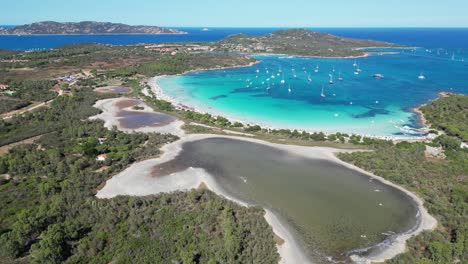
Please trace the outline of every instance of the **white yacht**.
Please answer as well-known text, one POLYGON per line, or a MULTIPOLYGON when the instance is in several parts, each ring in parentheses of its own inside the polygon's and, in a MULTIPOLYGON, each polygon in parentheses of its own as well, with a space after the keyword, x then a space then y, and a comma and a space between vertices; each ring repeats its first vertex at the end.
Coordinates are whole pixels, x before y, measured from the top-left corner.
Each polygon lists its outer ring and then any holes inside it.
POLYGON ((324 87, 322 86, 321 98, 322 97, 326 97, 324 93, 324 87))

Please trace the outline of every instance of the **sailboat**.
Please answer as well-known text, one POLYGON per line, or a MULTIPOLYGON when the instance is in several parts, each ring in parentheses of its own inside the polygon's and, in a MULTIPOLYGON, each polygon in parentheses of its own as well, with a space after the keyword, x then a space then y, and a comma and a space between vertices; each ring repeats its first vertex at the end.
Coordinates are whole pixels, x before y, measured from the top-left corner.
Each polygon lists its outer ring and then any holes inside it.
POLYGON ((284 84, 285 82, 284 77, 284 73, 282 76, 281 84, 284 84))
POLYGON ((319 67, 317 64, 316 67, 314 71, 316 73, 318 73, 319 69, 319 67))
POLYGON ((343 81, 343 78, 341 76, 341 72, 339 72, 339 76, 338 79, 339 81, 343 81))
POLYGON ((353 64, 353 67, 356 67, 357 65, 356 59, 353 64))
POLYGON ((312 82, 312 79, 309 73, 307 80, 309 81, 307 82, 312 82))
POLYGON ((418 77, 418 79, 423 80, 426 78, 423 74, 422 71, 418 77))
POLYGON ((331 74, 329 74, 330 78, 329 80, 329 84, 333 84, 333 75, 331 74))
POLYGON ((324 86, 322 86, 321 98, 322 96, 323 98, 326 97, 324 93, 324 86))
POLYGON ((291 87, 289 85, 288 89, 288 93, 291 93, 292 91, 291 87))

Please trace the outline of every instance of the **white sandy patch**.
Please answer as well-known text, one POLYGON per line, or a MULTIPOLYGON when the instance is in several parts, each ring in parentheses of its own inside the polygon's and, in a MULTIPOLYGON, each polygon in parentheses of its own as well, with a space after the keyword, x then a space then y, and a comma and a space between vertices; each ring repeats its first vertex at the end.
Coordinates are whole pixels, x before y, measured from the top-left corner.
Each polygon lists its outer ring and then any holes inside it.
POLYGON ((144 108, 141 110, 134 110, 130 107, 124 109, 127 111, 144 112, 157 113, 150 107, 140 100, 122 97, 120 98, 115 98, 100 100, 95 103, 94 107, 101 109, 103 111, 102 113, 89 118, 92 120, 99 119, 105 121, 104 126, 109 129, 115 126, 120 130, 127 133, 136 132, 156 133, 171 134, 179 136, 185 135, 185 131, 181 128, 184 124, 184 122, 180 120, 176 120, 166 125, 160 126, 159 127, 147 126, 135 129, 128 129, 121 126, 117 114, 120 110, 116 105, 118 102, 128 100, 137 100, 141 103, 138 105, 144 108))
MULTIPOLYGON (((164 154, 159 158, 136 163, 127 169, 107 181, 103 189, 98 192, 97 197, 102 198, 108 198, 120 195, 147 195, 196 188, 203 182, 207 185, 209 189, 218 194, 245 206, 249 206, 245 202, 237 200, 228 194, 219 186, 214 178, 202 169, 190 168, 184 171, 176 173, 166 177, 150 177, 150 170, 155 166, 175 158, 181 150, 184 143, 203 139, 220 137, 241 140, 266 145, 309 158, 329 160, 365 174, 404 192, 414 199, 418 206, 421 221, 418 226, 409 232, 398 236, 391 244, 386 246, 377 254, 364 258, 356 256, 351 257, 357 263, 382 262, 406 251, 406 241, 411 237, 420 233, 425 230, 433 230, 438 223, 427 211, 423 206, 423 201, 414 194, 386 180, 340 160, 334 154, 338 152, 351 152, 356 150, 346 150, 324 147, 310 147, 275 144, 256 139, 217 135, 192 134, 185 137, 180 140, 167 145, 162 148, 164 154)), ((274 232, 286 242, 277 246, 281 257, 280 263, 306 263, 310 262, 297 243, 292 234, 273 212, 266 210, 265 218, 272 227, 274 232)))

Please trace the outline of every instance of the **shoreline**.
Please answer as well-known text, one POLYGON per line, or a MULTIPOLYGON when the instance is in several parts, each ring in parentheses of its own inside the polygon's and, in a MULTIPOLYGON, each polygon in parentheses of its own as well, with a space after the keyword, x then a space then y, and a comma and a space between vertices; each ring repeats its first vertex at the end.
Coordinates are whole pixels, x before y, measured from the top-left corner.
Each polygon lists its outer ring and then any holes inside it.
POLYGON ((84 34, 86 33, 80 34, 30 34, 0 34, 0 36, 89 36, 110 35, 186 35, 190 33, 186 32, 181 32, 179 33, 96 33, 84 34))
MULTIPOLYGON (((200 113, 208 113, 214 116, 222 116, 227 118, 232 122, 241 122, 244 126, 251 125, 258 125, 266 129, 284 129, 285 127, 280 125, 270 124, 265 123, 256 121, 256 122, 245 120, 231 116, 227 115, 222 112, 216 111, 212 109, 205 110, 193 105, 185 105, 165 93, 164 91, 158 83, 158 81, 162 78, 174 76, 175 75, 160 75, 148 79, 147 83, 155 95, 157 99, 161 99, 169 102, 177 108, 184 110, 188 110, 200 113)), ((432 140, 434 137, 430 135, 424 136, 408 136, 386 135, 365 134, 355 133, 351 133, 349 134, 358 135, 364 137, 387 140, 398 141, 407 140, 416 141, 432 140)), ((319 129, 296 129, 300 132, 305 131, 311 133, 317 133, 324 132, 319 129)), ((421 129, 429 130, 429 127, 423 126, 421 129)), ((325 133, 324 131, 325 135, 334 134, 332 133, 325 133)), ((348 133, 350 132, 337 131, 343 133, 348 133)), ((175 76, 183 75, 184 74, 179 74, 175 76)))
MULTIPOLYGON (((426 103, 413 108, 411 108, 411 111, 417 114, 419 120, 423 126, 424 127, 428 129, 434 129, 430 127, 432 126, 431 125, 425 117, 423 112, 420 109, 428 104, 426 103)), ((455 93, 444 91, 437 93, 437 97, 434 99, 429 100, 429 102, 431 102, 441 98, 445 98, 450 96, 451 95, 456 95, 455 93)), ((440 134, 443 131, 439 131, 440 134)))
MULTIPOLYGON (((157 158, 135 163, 125 170, 106 181, 105 185, 97 194, 97 198, 108 198, 120 195, 145 195, 176 191, 182 191, 198 187, 202 182, 215 193, 244 206, 250 205, 231 196, 223 190, 212 176, 201 169, 190 168, 184 171, 172 174, 168 177, 156 178, 141 175, 148 172, 148 168, 173 159, 181 152, 183 143, 212 138, 226 138, 240 140, 264 145, 280 149, 293 154, 315 159, 327 160, 364 174, 401 191, 413 199, 421 219, 416 226, 407 232, 397 235, 387 247, 378 252, 366 257, 362 257, 355 255, 350 256, 353 261, 360 263, 381 262, 392 258, 406 251, 406 240, 426 230, 433 230, 438 222, 427 211, 421 198, 406 189, 380 177, 339 159, 335 154, 341 152, 352 152, 357 150, 342 150, 324 147, 308 147, 278 144, 256 139, 231 136, 204 134, 190 134, 177 141, 162 147, 163 154, 157 158), (134 186, 140 181, 141 186, 134 186)), ((265 218, 272 228, 275 234, 282 238, 286 242, 277 246, 281 258, 280 263, 306 263, 310 262, 297 243, 293 235, 274 213, 264 208, 266 212, 265 218)))
MULTIPOLYGON (((173 75, 162 75, 158 77, 175 76, 179 76, 184 75, 190 73, 202 71, 211 71, 227 69, 242 68, 246 67, 250 67, 254 65, 258 64, 262 61, 258 60, 256 60, 246 65, 240 65, 230 66, 211 68, 204 68, 191 70, 185 71, 185 72, 173 75)), ((243 55, 245 56, 250 58, 249 56, 243 55)))
POLYGON ((245 55, 254 56, 279 56, 284 57, 284 56, 288 57, 305 58, 327 59, 353 59, 369 57, 369 56, 373 55, 372 52, 368 52, 361 55, 345 56, 322 56, 302 55, 293 55, 289 54, 273 53, 240 53, 245 55))
POLYGON ((361 257, 357 255, 352 255, 350 256, 352 260, 358 263, 365 263, 384 262, 393 258, 400 254, 407 252, 406 241, 413 237, 418 235, 424 231, 432 231, 438 226, 438 222, 427 210, 424 206, 424 200, 414 193, 406 189, 405 188, 371 172, 367 171, 352 164, 339 159, 336 155, 338 152, 333 154, 335 162, 348 168, 364 174, 385 184, 399 190, 409 196, 415 202, 418 209, 420 220, 416 226, 404 233, 398 234, 387 248, 377 254, 365 257, 361 257))

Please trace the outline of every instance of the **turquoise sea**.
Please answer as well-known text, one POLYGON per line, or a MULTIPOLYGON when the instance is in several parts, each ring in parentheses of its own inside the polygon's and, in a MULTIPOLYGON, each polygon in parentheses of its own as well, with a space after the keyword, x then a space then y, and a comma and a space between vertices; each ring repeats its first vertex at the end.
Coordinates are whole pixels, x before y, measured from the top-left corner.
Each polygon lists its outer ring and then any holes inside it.
POLYGON ((254 56, 261 62, 251 67, 195 72, 180 76, 172 76, 159 79, 158 83, 165 94, 188 106, 208 112, 225 116, 237 120, 274 127, 329 132, 341 132, 382 136, 418 136, 426 134, 421 128, 418 116, 410 110, 437 97, 439 92, 446 91, 458 93, 467 93, 468 63, 465 59, 468 55, 465 49, 426 48, 421 47, 409 49, 386 49, 397 54, 378 54, 367 57, 354 59, 337 59, 305 58, 290 56, 254 56), (375 78, 373 74, 382 74, 384 78, 375 78))

